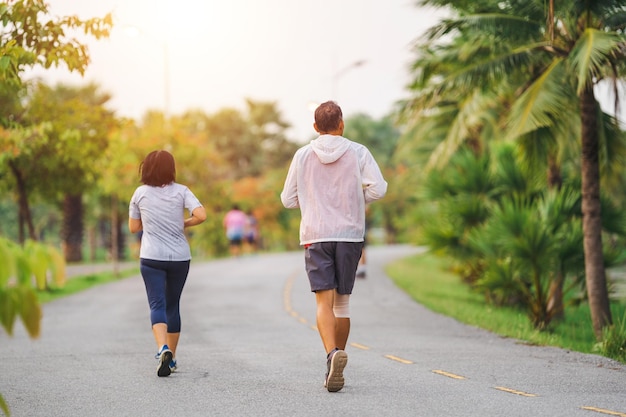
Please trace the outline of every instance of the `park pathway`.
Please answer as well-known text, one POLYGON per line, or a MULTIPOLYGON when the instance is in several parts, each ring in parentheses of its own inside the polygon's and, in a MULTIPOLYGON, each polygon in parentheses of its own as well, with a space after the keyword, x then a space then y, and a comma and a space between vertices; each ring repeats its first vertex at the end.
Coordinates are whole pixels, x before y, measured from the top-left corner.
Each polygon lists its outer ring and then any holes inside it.
POLYGON ((353 317, 345 388, 337 393, 329 393, 322 387, 326 359, 315 327, 315 299, 308 289, 302 252, 260 255, 206 262, 193 262, 182 302, 183 331, 178 352, 179 371, 167 378, 156 377, 155 348, 150 329, 147 303, 141 276, 133 276, 45 304, 41 338, 31 341, 19 324, 12 339, 0 332, 1 361, 0 390, 15 417, 130 416, 136 417, 221 416, 374 416, 579 417, 626 416, 626 366, 608 359, 554 348, 530 346, 468 326, 425 309, 392 284, 384 272, 384 266, 395 259, 418 253, 419 248, 404 246, 383 246, 368 248, 368 277, 358 281, 351 303, 353 317))

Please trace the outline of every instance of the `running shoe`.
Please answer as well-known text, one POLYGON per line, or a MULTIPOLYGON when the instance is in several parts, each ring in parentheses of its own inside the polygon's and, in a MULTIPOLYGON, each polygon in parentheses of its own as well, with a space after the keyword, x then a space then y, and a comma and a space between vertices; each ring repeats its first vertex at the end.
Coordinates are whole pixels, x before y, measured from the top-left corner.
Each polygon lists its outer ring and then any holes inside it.
POLYGON ((159 362, 157 369, 157 375, 160 377, 165 377, 171 375, 171 370, 170 365, 172 361, 173 357, 173 353, 172 352, 167 345, 164 345, 155 357, 159 362))
POLYGON ((325 382, 325 386, 329 392, 335 392, 339 391, 343 388, 344 384, 343 370, 347 364, 348 358, 347 353, 344 351, 339 349, 335 349, 328 355, 327 364, 327 372, 325 382))
POLYGON ((366 268, 364 265, 360 265, 357 267, 356 276, 358 278, 365 278, 366 276, 366 268))
POLYGON ((171 372, 175 372, 177 369, 177 364, 176 359, 172 359, 172 360, 169 365, 171 372))

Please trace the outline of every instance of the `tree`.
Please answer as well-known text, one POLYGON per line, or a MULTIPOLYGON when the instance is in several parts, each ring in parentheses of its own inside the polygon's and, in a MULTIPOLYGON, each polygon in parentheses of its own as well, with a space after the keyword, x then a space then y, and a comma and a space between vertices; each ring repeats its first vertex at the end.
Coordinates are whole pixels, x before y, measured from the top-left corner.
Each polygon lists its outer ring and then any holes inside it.
MULTIPOLYGON (((580 160, 586 284, 594 330, 597 337, 601 338, 603 328, 612 322, 607 288, 603 253, 600 190, 601 161, 607 161, 607 138, 614 129, 607 128, 612 119, 603 114, 595 97, 594 86, 603 80, 617 81, 624 78, 626 65, 624 50, 626 39, 623 30, 626 25, 626 6, 620 0, 577 1, 579 0, 560 1, 555 7, 547 7, 544 1, 510 2, 480 1, 476 10, 459 8, 461 16, 442 22, 429 32, 429 39, 447 45, 460 33, 472 36, 477 41, 464 47, 452 42, 457 48, 457 56, 462 56, 469 65, 463 68, 447 61, 447 70, 431 90, 448 98, 457 88, 462 92, 474 89, 478 91, 492 90, 504 87, 512 99, 507 112, 507 138, 514 139, 546 129, 554 133, 564 126, 572 125, 572 120, 578 117, 580 148, 580 160), (564 105, 572 97, 577 97, 577 106, 564 105)), ((440 0, 422 0, 420 5, 445 5, 456 7, 456 2, 440 0)), ((558 134, 557 139, 566 137, 558 134)))
POLYGON ((345 122, 345 136, 366 146, 374 156, 378 164, 382 167, 389 167, 392 165, 391 160, 397 146, 398 140, 400 136, 400 131, 395 125, 390 115, 379 120, 374 120, 371 116, 364 114, 356 114, 347 118, 345 122))
POLYGON ((82 76, 89 62, 88 48, 78 40, 67 33, 76 30, 81 30, 87 35, 93 36, 97 39, 108 36, 112 25, 112 17, 109 13, 103 18, 95 18, 82 20, 75 16, 52 18, 48 16, 48 4, 43 0, 9 0, 0 4, 0 19, 2 23, 0 31, 0 84, 17 85, 22 85, 22 74, 25 69, 39 65, 45 68, 65 64, 70 71, 78 71, 82 76))
POLYGON ((47 134, 48 140, 39 150, 38 160, 26 159, 31 165, 21 167, 23 172, 30 177, 37 192, 52 201, 57 202, 62 194, 63 223, 62 236, 67 261, 82 261, 82 247, 84 223, 83 193, 94 186, 100 173, 98 161, 103 155, 108 145, 109 135, 116 123, 113 113, 106 106, 110 96, 100 92, 97 85, 92 84, 82 87, 73 87, 61 85, 52 88, 40 82, 28 99, 24 120, 31 125, 47 124, 51 127, 47 134))
POLYGON ((223 109, 208 118, 206 128, 210 141, 227 163, 227 171, 222 174, 223 178, 238 179, 248 176, 258 176, 266 169, 277 166, 290 158, 297 147, 294 143, 287 140, 285 132, 289 125, 283 120, 274 102, 259 102, 248 99, 246 100, 247 108, 245 112, 234 109, 223 109))
POLYGON ((3 24, 0 28, 0 91, 3 113, 0 119, 0 168, 7 169, 11 172, 18 196, 19 207, 20 241, 24 241, 23 225, 27 224, 29 237, 36 240, 28 202, 28 195, 32 190, 33 185, 25 178, 23 168, 32 166, 33 161, 28 159, 38 154, 42 146, 47 146, 49 125, 33 126, 24 122, 21 99, 29 85, 23 82, 23 72, 28 68, 39 66, 46 68, 63 64, 71 71, 76 71, 83 74, 89 62, 88 50, 82 43, 67 33, 79 30, 97 39, 108 36, 112 23, 111 14, 101 18, 82 20, 75 16, 52 18, 48 17, 48 5, 42 0, 11 0, 0 4, 0 20, 3 24))

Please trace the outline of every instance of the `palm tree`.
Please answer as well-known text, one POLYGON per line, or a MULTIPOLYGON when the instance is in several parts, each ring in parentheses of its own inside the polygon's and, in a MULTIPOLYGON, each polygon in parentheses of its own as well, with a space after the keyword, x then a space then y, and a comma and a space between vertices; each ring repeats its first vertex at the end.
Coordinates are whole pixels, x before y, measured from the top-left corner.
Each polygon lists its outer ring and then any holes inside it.
MULTIPOLYGON (((603 328, 612 323, 603 254, 600 194, 601 162, 606 162, 611 155, 606 152, 610 134, 616 130, 607 126, 615 121, 602 112, 596 98, 594 86, 607 81, 615 84, 626 75, 626 5, 620 0, 565 0, 547 4, 542 0, 519 2, 482 1, 472 2, 441 0, 421 0, 420 6, 449 6, 461 13, 458 18, 445 20, 430 30, 427 38, 430 45, 442 45, 452 57, 455 50, 461 66, 448 59, 446 71, 437 73, 438 78, 430 77, 431 97, 452 97, 454 93, 473 91, 508 91, 501 102, 507 122, 507 139, 518 139, 547 130, 559 146, 552 156, 565 153, 563 146, 580 146, 580 160, 586 285, 594 330, 597 337, 601 339, 603 328), (564 145, 566 126, 580 126, 575 145, 571 139, 564 145), (474 41, 470 45, 456 41, 460 39, 474 41), (513 96, 512 104, 506 103, 513 96)), ((408 102, 409 109, 415 103, 408 102)))

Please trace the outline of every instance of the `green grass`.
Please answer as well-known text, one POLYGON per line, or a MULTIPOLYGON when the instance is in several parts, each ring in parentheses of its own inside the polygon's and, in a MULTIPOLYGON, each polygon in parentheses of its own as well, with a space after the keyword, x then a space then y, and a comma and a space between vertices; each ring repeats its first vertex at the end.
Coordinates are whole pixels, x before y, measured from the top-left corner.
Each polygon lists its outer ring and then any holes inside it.
POLYGON ((76 277, 68 279, 63 287, 51 287, 46 290, 37 291, 37 296, 40 303, 42 304, 83 291, 94 286, 116 281, 134 275, 139 274, 139 267, 123 271, 120 271, 118 275, 116 275, 112 272, 105 272, 76 277))
MULTIPOLYGON (((463 323, 488 330, 501 336, 514 338, 526 343, 545 346, 554 346, 580 352, 602 354, 596 349, 597 343, 593 330, 588 306, 584 303, 566 308, 565 320, 551 327, 549 331, 539 331, 534 328, 525 312, 518 309, 489 306, 480 294, 473 292, 467 284, 462 283, 458 276, 446 270, 445 260, 427 253, 388 264, 386 271, 399 288, 404 290, 416 301, 433 311, 454 318, 463 323)), ((611 305, 614 321, 624 320, 626 312, 626 304, 616 302, 611 305)))

